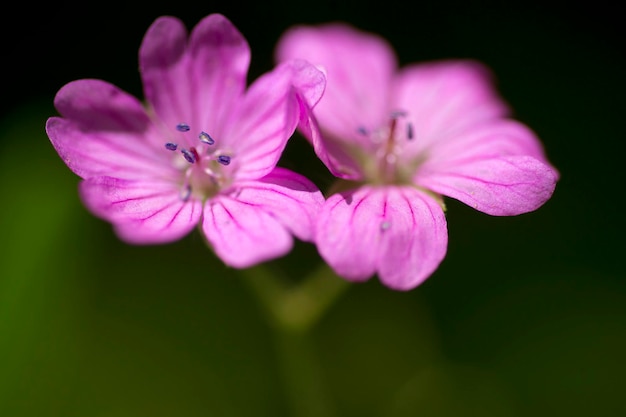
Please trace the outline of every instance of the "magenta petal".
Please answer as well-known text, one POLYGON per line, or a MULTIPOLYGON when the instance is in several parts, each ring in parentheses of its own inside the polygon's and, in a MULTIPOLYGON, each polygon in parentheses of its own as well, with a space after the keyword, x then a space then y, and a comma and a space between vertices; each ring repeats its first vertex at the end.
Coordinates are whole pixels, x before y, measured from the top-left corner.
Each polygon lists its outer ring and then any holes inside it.
POLYGON ((396 58, 392 49, 383 39, 375 35, 360 31, 350 26, 341 24, 329 24, 315 27, 309 26, 297 26, 287 31, 281 38, 276 49, 276 54, 278 62, 299 58, 307 60, 323 69, 327 78, 327 86, 324 96, 315 109, 315 114, 325 134, 347 141, 357 142, 362 138, 357 134, 360 127, 371 128, 380 126, 388 116, 389 94, 392 77, 397 67, 396 58))
POLYGON ((199 221, 202 211, 200 202, 193 199, 184 202, 180 197, 180 191, 177 185, 156 181, 130 181, 107 177, 98 177, 83 181, 80 185, 81 196, 86 206, 96 215, 113 223, 120 238, 130 243, 141 244, 153 244, 170 242, 178 239, 188 234, 199 221))
POLYGON ((408 118, 413 124, 414 135, 416 139, 413 143, 421 149, 446 136, 476 124, 502 117, 508 113, 508 107, 499 96, 493 85, 489 70, 478 62, 468 61, 442 61, 409 66, 402 69, 394 81, 392 97, 392 105, 407 112, 408 118))
POLYGON ((270 213, 261 209, 253 204, 242 202, 228 196, 217 196, 209 201, 205 205, 202 229, 207 239, 215 252, 223 261, 227 265, 237 268, 246 268, 267 260, 282 256, 289 252, 293 244, 293 238, 285 226, 270 213))
POLYGON ((280 64, 272 71, 258 78, 250 87, 241 101, 228 119, 227 129, 224 133, 224 147, 233 149, 233 164, 237 166, 236 174, 238 179, 258 179, 269 173, 276 165, 288 140, 294 132, 300 119, 301 103, 307 101, 316 102, 323 92, 325 80, 323 74, 305 61, 298 60, 280 64))
POLYGON ((445 170, 456 165, 470 162, 474 160, 480 160, 517 155, 527 155, 546 162, 543 146, 535 134, 526 126, 516 121, 508 119, 499 119, 493 121, 482 123, 457 134, 442 138, 431 144, 427 150, 428 158, 424 163, 423 167, 425 171, 445 170))
MULTIPOLYGON (((212 127, 219 129, 221 122, 232 110, 236 101, 241 99, 247 83, 247 74, 250 61, 250 49, 246 40, 236 27, 225 17, 220 14, 211 14, 198 23, 191 33, 189 49, 192 63, 190 76, 192 84, 192 99, 195 104, 194 108, 198 110, 209 109, 199 116, 200 123, 208 129, 212 127)), ((221 129, 214 132, 217 137, 221 129)))
POLYGON ((141 74, 146 98, 154 107, 160 118, 171 127, 183 122, 198 129, 211 129, 211 134, 219 136, 222 116, 229 112, 234 102, 241 96, 246 84, 246 78, 250 57, 249 47, 245 39, 229 20, 219 14, 212 14, 203 19, 193 30, 187 47, 187 32, 181 20, 171 17, 160 17, 149 28, 142 43, 139 54, 141 74))
POLYGON ((193 103, 189 100, 191 87, 187 74, 188 70, 187 65, 188 59, 186 55, 187 31, 183 23, 177 18, 166 16, 157 18, 148 29, 143 39, 139 52, 139 65, 145 96, 147 100, 154 108, 160 119, 173 126, 181 122, 191 123, 187 118, 192 116, 193 103))
POLYGON ((348 149, 338 142, 323 136, 320 129, 319 124, 314 116, 312 106, 306 103, 302 103, 300 121, 298 126, 299 130, 311 143, 317 156, 333 175, 339 178, 351 180, 360 180, 362 177, 361 169, 353 156, 348 153, 348 149))
POLYGON ((386 187, 382 188, 363 187, 332 196, 328 199, 319 216, 316 240, 320 254, 340 276, 353 281, 362 281, 377 273, 384 284, 391 288, 399 290, 407 290, 415 287, 430 275, 437 267, 445 255, 447 246, 447 231, 445 217, 441 208, 433 199, 410 187, 386 187))
POLYGON ((433 273, 446 255, 448 238, 447 225, 444 213, 440 205, 431 197, 411 187, 400 187, 389 190, 386 203, 387 211, 386 215, 387 227, 379 261, 379 276, 381 281, 390 288, 398 290, 409 290, 419 285, 433 273))
POLYGON ((316 232, 316 242, 320 255, 333 269, 337 274, 350 281, 365 281, 377 272, 381 233, 384 221, 384 193, 368 187, 363 187, 358 189, 332 195, 327 199, 319 215, 316 232))
POLYGON ((492 215, 505 216, 516 215, 536 210, 550 198, 554 190, 559 174, 550 166, 544 162, 530 156, 509 156, 500 158, 472 159, 447 166, 447 168, 418 175, 417 181, 419 185, 436 192, 459 200, 479 211, 492 215))
POLYGON ((298 238, 305 241, 313 240, 315 221, 321 207, 324 202, 324 197, 315 185, 305 177, 283 168, 275 168, 271 173, 257 181, 243 181, 237 184, 237 189, 233 192, 239 202, 258 207, 257 209, 268 213, 272 216, 298 238))
POLYGON ((54 106, 63 117, 75 121, 85 130, 102 131, 126 131, 138 133, 146 131, 150 124, 150 120, 140 101, 108 82, 96 79, 82 79, 70 82, 62 87, 57 93, 54 99, 54 106))
POLYGON ((429 156, 414 176, 415 183, 430 190, 459 200, 480 211, 493 215, 515 215, 535 210, 547 201, 553 193, 559 174, 547 161, 541 143, 532 131, 521 123, 511 120, 492 120, 472 127, 432 142, 424 152, 429 156))
POLYGON ((46 132, 56 150, 70 169, 83 178, 94 176, 108 175, 123 178, 137 178, 164 172, 168 155, 161 150, 162 146, 152 124, 138 100, 109 83, 98 80, 79 80, 69 83, 60 89, 55 98, 55 106, 64 118, 50 117, 46 124, 46 132))

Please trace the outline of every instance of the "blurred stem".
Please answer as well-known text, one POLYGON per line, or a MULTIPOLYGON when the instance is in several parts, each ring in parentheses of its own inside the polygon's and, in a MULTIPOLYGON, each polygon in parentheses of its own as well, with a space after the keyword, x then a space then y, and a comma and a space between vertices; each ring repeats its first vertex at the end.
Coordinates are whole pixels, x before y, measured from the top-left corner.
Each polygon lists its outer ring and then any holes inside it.
POLYGON ((335 414, 326 390, 313 341, 312 329, 328 309, 349 286, 348 282, 336 276, 327 265, 323 264, 296 286, 287 285, 285 281, 263 265, 242 271, 244 278, 262 305, 266 312, 275 334, 278 358, 282 366, 282 373, 294 416, 305 417, 333 416, 335 414))
POLYGON ((261 303, 269 317, 271 322, 275 327, 297 331, 305 331, 314 326, 333 303, 349 286, 349 282, 336 276, 325 263, 306 277, 299 285, 293 286, 288 285, 273 272, 266 269, 263 265, 248 269, 243 271, 245 280, 261 303))
POLYGON ((332 404, 315 349, 312 334, 306 331, 296 331, 292 329, 285 329, 276 332, 278 357, 282 367, 282 374, 289 400, 293 417, 331 417, 335 415, 334 408, 332 404))

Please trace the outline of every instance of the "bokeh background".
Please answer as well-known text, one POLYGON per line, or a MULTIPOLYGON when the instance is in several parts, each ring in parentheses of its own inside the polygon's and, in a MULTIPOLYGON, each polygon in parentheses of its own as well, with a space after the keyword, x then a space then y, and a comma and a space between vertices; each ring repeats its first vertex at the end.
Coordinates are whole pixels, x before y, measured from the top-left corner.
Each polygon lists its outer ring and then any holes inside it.
MULTIPOLYGON (((626 58, 618 9, 604 1, 572 3, 562 7, 543 2, 318 1, 314 2, 268 1, 189 2, 180 0, 135 7, 129 2, 18 4, 3 13, 0 38, 3 75, 0 112, 0 416, 82 417, 235 416, 626 416, 626 281, 623 204, 626 127, 626 58), (515 110, 515 117, 532 127, 544 141, 547 154, 563 176, 551 201, 536 212, 512 218, 493 218, 448 199, 449 251, 439 270, 425 284, 407 293, 390 291, 375 280, 350 287, 326 312, 301 347, 305 365, 284 352, 284 341, 267 319, 258 301, 238 271, 225 268, 204 245, 197 232, 171 245, 140 247, 126 245, 115 238, 109 225, 88 214, 77 197, 77 179, 58 158, 43 131, 46 118, 55 114, 52 97, 64 83, 80 78, 103 78, 142 98, 136 54, 145 30, 159 15, 178 15, 190 28, 210 12, 225 13, 246 36, 252 48, 251 79, 272 68, 272 47, 282 32, 293 24, 341 20, 384 36, 394 45, 401 63, 448 58, 475 58, 494 70, 501 93, 515 110), (316 378, 322 401, 296 410, 293 406, 297 391, 292 379, 316 378)), ((293 138, 281 162, 307 174, 324 189, 332 180, 301 137, 293 138)), ((267 264, 268 269, 296 280, 321 262, 313 246, 299 242, 290 256, 267 264)))

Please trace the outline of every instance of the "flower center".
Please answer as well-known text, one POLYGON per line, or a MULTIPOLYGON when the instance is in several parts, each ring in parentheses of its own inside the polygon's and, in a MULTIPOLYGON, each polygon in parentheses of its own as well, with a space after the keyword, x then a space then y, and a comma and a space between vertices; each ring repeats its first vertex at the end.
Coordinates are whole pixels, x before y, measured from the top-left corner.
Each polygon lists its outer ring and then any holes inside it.
POLYGON ((214 195, 230 183, 228 168, 231 162, 232 154, 216 146, 216 142, 206 131, 200 131, 194 139, 190 126, 185 123, 179 123, 176 127, 176 131, 180 132, 181 143, 186 145, 180 145, 174 141, 165 142, 165 149, 176 154, 173 159, 174 166, 181 171, 182 175, 180 198, 185 201, 192 197, 204 200, 214 195))
POLYGON ((390 114, 388 125, 369 132, 365 127, 359 127, 357 130, 360 135, 368 137, 375 145, 376 149, 373 155, 366 159, 364 166, 364 171, 365 175, 370 182, 380 184, 386 184, 411 183, 409 167, 405 167, 400 162, 400 158, 404 145, 403 141, 410 141, 414 139, 414 129, 412 123, 406 119, 407 113, 403 111, 395 111, 390 114))

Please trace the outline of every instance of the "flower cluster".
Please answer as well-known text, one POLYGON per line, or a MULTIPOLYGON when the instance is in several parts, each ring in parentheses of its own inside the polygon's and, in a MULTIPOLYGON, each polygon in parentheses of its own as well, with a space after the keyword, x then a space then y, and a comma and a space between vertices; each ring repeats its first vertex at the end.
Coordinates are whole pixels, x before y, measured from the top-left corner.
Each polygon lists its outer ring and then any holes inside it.
POLYGON ((428 63, 398 69, 392 48, 380 38, 345 25, 292 28, 277 43, 277 66, 249 86, 245 85, 251 52, 245 39, 226 17, 215 13, 201 20, 189 35, 180 19, 161 17, 150 26, 139 49, 139 64, 146 104, 106 81, 91 79, 73 81, 61 88, 54 100, 60 116, 48 118, 46 132, 57 152, 70 169, 82 178, 79 194, 87 207, 96 215, 112 223, 120 239, 133 244, 167 243, 183 237, 198 225, 212 250, 228 265, 242 269, 289 253, 295 237, 316 244, 322 257, 342 278, 362 282, 376 274, 390 289, 411 290, 434 272, 444 257, 447 246, 447 229, 442 196, 450 196, 490 215, 515 215, 537 209, 551 197, 559 175, 546 159, 540 143, 530 129, 507 117, 508 108, 493 90, 487 69, 475 62, 457 61, 428 63), (276 166, 287 142, 297 129, 310 141, 316 154, 341 183, 325 195, 312 182, 298 173, 276 166))

